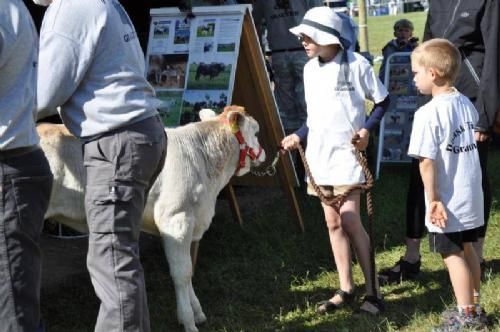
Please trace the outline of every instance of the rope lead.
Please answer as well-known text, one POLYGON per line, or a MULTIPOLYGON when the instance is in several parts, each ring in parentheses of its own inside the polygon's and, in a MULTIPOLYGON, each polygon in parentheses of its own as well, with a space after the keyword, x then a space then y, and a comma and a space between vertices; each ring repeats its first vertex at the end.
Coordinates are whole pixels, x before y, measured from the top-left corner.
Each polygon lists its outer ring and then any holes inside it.
POLYGON ((374 210, 371 191, 370 189, 373 187, 374 183, 373 177, 370 171, 366 157, 362 152, 356 149, 355 152, 356 157, 362 168, 366 179, 366 184, 362 185, 356 185, 350 186, 348 190, 345 193, 328 198, 324 195, 320 188, 316 183, 312 175, 302 147, 299 143, 298 150, 302 160, 306 174, 312 186, 323 204, 333 207, 340 216, 340 209, 346 199, 353 191, 358 190, 366 191, 367 212, 368 218, 368 232, 370 244, 370 274, 373 296, 378 297, 375 280, 375 258, 373 232, 373 220, 374 210))

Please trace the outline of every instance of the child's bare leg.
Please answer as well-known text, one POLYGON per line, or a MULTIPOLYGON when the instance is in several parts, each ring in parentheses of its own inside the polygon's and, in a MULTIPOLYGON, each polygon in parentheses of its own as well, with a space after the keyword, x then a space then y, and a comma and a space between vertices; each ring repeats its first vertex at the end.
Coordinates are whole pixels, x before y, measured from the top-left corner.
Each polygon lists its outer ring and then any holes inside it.
MULTIPOLYGON (((421 240, 419 239, 406 238, 405 241, 406 245, 406 249, 404 257, 404 260, 412 264, 418 262, 420 259, 420 244, 421 240)), ((397 272, 399 271, 394 271, 397 272)))
POLYGON ((469 242, 464 242, 464 256, 472 277, 472 286, 474 291, 479 292, 480 290, 481 275, 479 259, 473 243, 469 242))
POLYGON ((457 302, 457 306, 468 306, 473 304, 472 279, 470 271, 464 256, 463 252, 450 253, 452 254, 442 255, 443 259, 447 267, 454 292, 457 302))
POLYGON ((475 248, 477 256, 478 256, 479 262, 482 262, 483 260, 483 250, 485 237, 482 238, 478 238, 478 240, 477 241, 472 243, 474 248, 475 248))
MULTIPOLYGON (((371 277, 370 248, 370 242, 369 237, 362 224, 361 221, 359 209, 360 203, 360 194, 358 193, 349 196, 344 203, 341 209, 342 228, 349 237, 354 247, 359 263, 364 275, 366 291, 367 295, 380 295, 378 294, 373 294, 373 289, 371 277)), ((375 286, 378 293, 378 281, 375 277, 375 286)))
MULTIPOLYGON (((352 292, 354 285, 352 277, 351 264, 350 242, 348 237, 341 226, 341 220, 339 214, 330 206, 322 204, 324 211, 330 242, 339 276, 340 289, 348 293, 352 292)), ((341 302, 340 296, 335 296, 330 300, 334 303, 337 304, 341 302)))

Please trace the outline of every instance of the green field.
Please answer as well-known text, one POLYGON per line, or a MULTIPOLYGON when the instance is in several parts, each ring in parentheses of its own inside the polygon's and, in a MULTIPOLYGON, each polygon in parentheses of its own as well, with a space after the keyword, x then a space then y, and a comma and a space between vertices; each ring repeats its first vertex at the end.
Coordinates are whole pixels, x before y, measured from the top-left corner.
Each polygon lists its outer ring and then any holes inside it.
MULTIPOLYGON (((422 272, 419 281, 406 281, 399 285, 381 288, 386 300, 386 312, 378 317, 358 316, 350 309, 343 309, 333 314, 319 316, 315 314, 315 303, 328 298, 339 287, 319 200, 307 196, 302 189, 296 189, 305 222, 305 233, 300 233, 289 212, 290 208, 281 189, 238 187, 236 191, 242 210, 245 223, 242 228, 234 220, 226 200, 219 200, 212 225, 202 240, 193 284, 209 322, 199 327, 201 332, 214 331, 226 332, 283 331, 426 331, 439 322, 440 313, 454 301, 446 270, 439 255, 429 253, 427 240, 423 243, 422 272)), ((405 203, 409 171, 408 165, 384 166, 374 189, 376 261, 379 269, 391 266, 403 253, 402 242, 405 230, 405 203)), ((67 278, 57 289, 42 289, 43 318, 50 332, 92 331, 98 309, 98 304, 87 274, 81 273, 67 278)), ((152 331, 184 331, 177 323, 174 289, 159 239, 147 236, 142 239, 149 244, 141 252, 145 270, 152 331)), ((500 331, 500 222, 500 150, 491 148, 489 166, 494 201, 486 242, 485 255, 492 268, 488 270, 482 288, 483 304, 495 325, 489 331, 500 331)), ((379 54, 382 47, 392 36, 392 24, 399 17, 369 17, 370 51, 375 55, 379 54)), ((359 265, 355 264, 353 268, 357 289, 357 304, 363 295, 363 280, 359 265)), ((417 36, 421 38, 425 16, 424 12, 404 16, 415 22, 417 36)), ((267 151, 269 157, 276 151, 267 151)), ((169 170, 177 173, 184 170, 169 170)))

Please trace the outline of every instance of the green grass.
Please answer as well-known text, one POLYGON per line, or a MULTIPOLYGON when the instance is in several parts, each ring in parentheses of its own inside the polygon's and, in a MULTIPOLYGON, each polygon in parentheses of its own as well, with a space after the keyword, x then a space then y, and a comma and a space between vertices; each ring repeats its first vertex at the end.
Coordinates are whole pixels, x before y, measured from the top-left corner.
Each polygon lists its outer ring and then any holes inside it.
MULTIPOLYGON (((196 273, 193 279, 193 284, 209 321, 200 327, 200 331, 400 331, 427 331, 439 321, 439 314, 454 301, 446 271, 439 256, 428 252, 427 242, 423 243, 423 262, 421 278, 417 281, 406 281, 399 285, 381 288, 386 300, 387 311, 379 317, 354 316, 351 309, 344 309, 326 316, 317 316, 314 311, 316 302, 328 298, 339 285, 329 245, 321 208, 317 200, 297 191, 305 222, 305 233, 299 233, 294 220, 290 217, 288 204, 281 190, 262 188, 238 188, 237 193, 244 215, 245 224, 242 228, 234 221, 226 200, 219 201, 212 225, 201 242, 196 273)), ((375 207, 375 243, 378 269, 390 266, 403 254, 405 201, 409 169, 407 165, 383 167, 374 191, 375 207)), ((98 304, 87 274, 71 275, 55 289, 43 289, 42 296, 44 318, 50 332, 91 331, 98 311, 98 304)), ((174 289, 158 238, 145 237, 150 244, 141 252, 146 275, 152 327, 153 331, 183 331, 177 324, 174 289)), ((494 267, 482 287, 483 304, 496 325, 489 331, 499 331, 500 315, 500 224, 500 175, 497 170, 500 164, 500 150, 491 149, 489 165, 494 201, 486 243, 485 255, 494 267)), ((375 17, 369 19, 371 44, 374 51, 391 38, 393 17, 375 17)), ((363 279, 357 263, 353 268, 359 299, 363 294, 363 279)), ((408 15, 420 32, 424 19, 423 13, 408 15)))

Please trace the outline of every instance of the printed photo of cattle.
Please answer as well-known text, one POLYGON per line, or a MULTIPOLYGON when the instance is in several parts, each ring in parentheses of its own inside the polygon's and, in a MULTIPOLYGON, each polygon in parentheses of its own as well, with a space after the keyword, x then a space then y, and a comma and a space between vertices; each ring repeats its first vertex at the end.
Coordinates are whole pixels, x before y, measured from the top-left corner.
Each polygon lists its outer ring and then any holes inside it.
POLYGON ((184 20, 177 20, 175 24, 174 39, 174 44, 178 45, 181 44, 187 44, 189 43, 190 33, 190 24, 188 23, 184 23, 184 20))
POLYGON ((233 42, 231 43, 219 43, 217 46, 217 52, 235 52, 236 46, 237 45, 233 42))
POLYGON ((167 39, 169 35, 171 21, 154 21, 153 24, 153 38, 156 39, 167 39))
POLYGON ((180 119, 180 126, 192 122, 200 121, 198 112, 204 108, 208 108, 212 109, 218 114, 222 112, 224 107, 227 105, 228 99, 227 91, 186 91, 184 94, 180 119))
POLYGON ((195 62, 190 64, 189 69, 187 85, 187 89, 194 90, 227 90, 229 86, 232 65, 219 62, 206 63, 202 62, 198 63, 195 62))
POLYGON ((180 116, 181 112, 183 91, 157 91, 156 94, 158 98, 162 102, 158 110, 163 123, 165 127, 175 127, 179 126, 180 122, 180 116))
POLYGON ((199 37, 213 37, 215 32, 215 28, 216 22, 215 24, 215 19, 209 19, 207 20, 203 20, 201 24, 197 27, 196 32, 196 36, 199 37))
POLYGON ((187 62, 188 54, 182 54, 180 55, 152 55, 149 57, 147 73, 147 80, 156 88, 183 89, 185 84, 187 62))

